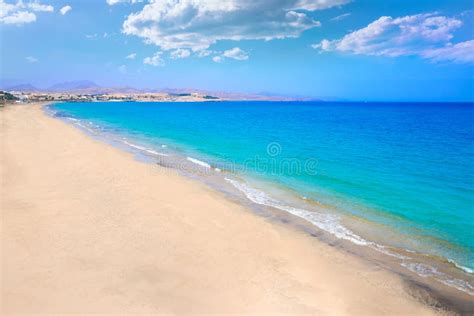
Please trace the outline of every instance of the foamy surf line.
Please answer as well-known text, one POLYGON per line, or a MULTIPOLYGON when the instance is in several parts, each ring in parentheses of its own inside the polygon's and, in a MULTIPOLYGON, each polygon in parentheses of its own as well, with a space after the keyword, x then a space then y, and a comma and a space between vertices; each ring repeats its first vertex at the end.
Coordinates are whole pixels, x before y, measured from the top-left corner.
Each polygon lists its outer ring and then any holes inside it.
POLYGON ((197 159, 191 157, 187 157, 186 159, 191 162, 205 168, 211 169, 211 165, 207 163, 197 159))
POLYGON ((221 169, 216 167, 214 168, 208 163, 205 162, 191 157, 186 157, 186 161, 187 160, 195 164, 205 168, 208 169, 213 169, 218 172, 219 172, 223 171, 221 169))
POLYGON ((459 264, 455 261, 451 259, 448 259, 448 263, 449 262, 455 266, 459 269, 463 270, 465 272, 470 274, 474 274, 474 270, 467 267, 463 266, 459 264))
MULTIPOLYGON (((384 246, 367 240, 356 234, 341 224, 338 216, 331 214, 326 214, 288 206, 269 196, 264 192, 253 188, 241 182, 227 178, 223 178, 228 182, 245 195, 251 202, 261 205, 267 206, 281 210, 303 219, 322 230, 329 233, 339 239, 346 240, 359 246, 366 246, 386 255, 402 260, 401 266, 415 274, 425 278, 429 277, 448 286, 452 287, 474 296, 474 287, 468 282, 460 279, 452 278, 448 275, 426 264, 414 262, 408 257, 390 251, 384 246)), ((50 115, 69 122, 73 125, 94 135, 101 134, 106 135, 105 131, 91 122, 86 122, 53 110, 47 107, 50 115)), ((136 150, 159 156, 169 156, 146 147, 129 142, 123 137, 119 138, 113 136, 111 140, 121 143, 136 150)), ((186 160, 206 169, 212 169, 220 173, 220 168, 213 168, 209 163, 190 157, 186 157, 186 160)), ((472 273, 471 269, 459 265, 452 260, 447 259, 450 263, 467 273, 472 273)), ((163 149, 167 145, 161 145, 163 149)))
MULTIPOLYGON (((106 138, 104 131, 101 127, 97 125, 92 122, 86 122, 82 120, 72 117, 59 111, 54 110, 50 106, 46 106, 46 112, 50 115, 68 121, 79 128, 88 132, 95 135, 97 134, 101 134, 106 138)), ((168 157, 169 155, 131 142, 124 137, 119 138, 115 137, 108 137, 110 140, 124 144, 129 147, 142 152, 153 155, 158 156, 168 157)), ((166 145, 161 145, 162 148, 166 148, 166 145)))
POLYGON ((253 188, 245 184, 235 180, 227 178, 225 179, 240 191, 249 199, 253 202, 260 205, 268 206, 282 210, 304 219, 321 229, 332 234, 339 239, 342 239, 350 241, 355 244, 362 246, 367 246, 376 245, 372 242, 370 242, 359 236, 340 224, 339 219, 336 215, 318 213, 285 205, 275 199, 270 197, 264 192, 253 188))
POLYGON ((167 157, 165 156, 169 156, 169 155, 162 153, 156 151, 139 145, 132 143, 126 140, 122 140, 121 142, 135 149, 155 155, 167 157))
POLYGON ((429 277, 448 286, 452 287, 474 296, 474 287, 468 282, 464 280, 453 278, 446 274, 439 271, 435 268, 425 264, 413 262, 411 258, 394 253, 390 251, 384 246, 371 241, 368 241, 356 234, 342 225, 338 216, 331 214, 327 214, 319 213, 289 206, 283 204, 277 200, 269 196, 264 192, 251 187, 244 183, 233 179, 225 178, 225 180, 231 184, 241 192, 251 201, 256 204, 275 208, 289 213, 303 219, 326 232, 327 232, 339 239, 347 240, 359 246, 367 246, 386 255, 394 257, 402 260, 401 266, 418 275, 425 278, 429 277))
POLYGON ((403 262, 401 265, 416 274, 423 277, 431 277, 436 280, 448 286, 453 287, 474 296, 474 287, 468 282, 464 280, 452 278, 448 275, 444 273, 439 271, 435 268, 426 264, 420 263, 407 263, 403 262))

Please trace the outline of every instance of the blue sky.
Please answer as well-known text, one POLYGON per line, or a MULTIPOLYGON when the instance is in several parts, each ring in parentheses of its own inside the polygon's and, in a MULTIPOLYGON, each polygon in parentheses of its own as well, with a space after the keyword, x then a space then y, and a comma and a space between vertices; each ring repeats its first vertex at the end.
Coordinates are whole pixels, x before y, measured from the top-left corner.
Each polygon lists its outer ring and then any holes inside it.
POLYGON ((212 90, 276 94, 352 100, 417 101, 474 101, 474 6, 471 0, 386 0, 382 1, 354 0, 230 0, 226 1, 210 0, 63 0, 20 1, 0 0, 0 36, 1 48, 0 73, 3 84, 30 83, 39 87, 46 87, 57 82, 88 79, 104 86, 132 86, 142 88, 194 88, 212 90))

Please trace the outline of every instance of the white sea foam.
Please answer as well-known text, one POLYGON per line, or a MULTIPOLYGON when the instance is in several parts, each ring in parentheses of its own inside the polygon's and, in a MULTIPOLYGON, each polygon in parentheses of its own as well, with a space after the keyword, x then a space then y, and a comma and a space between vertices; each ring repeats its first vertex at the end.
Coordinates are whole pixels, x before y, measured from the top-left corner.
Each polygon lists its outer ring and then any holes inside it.
POLYGON ((433 267, 429 266, 425 264, 417 263, 401 263, 402 266, 415 273, 419 275, 419 276, 426 277, 434 276, 438 274, 438 271, 433 267))
POLYGON ((337 238, 349 241, 357 245, 363 246, 367 246, 377 251, 399 259, 406 259, 407 257, 390 251, 384 246, 364 239, 347 228, 340 223, 340 219, 337 215, 325 213, 319 213, 314 211, 310 211, 285 205, 273 198, 269 197, 266 193, 253 188, 241 182, 227 178, 224 178, 235 187, 242 192, 253 202, 257 204, 273 207, 287 212, 304 219, 319 228, 331 234, 337 238))
POLYGON ((137 145, 129 142, 125 140, 123 142, 129 146, 133 148, 138 149, 144 151, 148 149, 142 146, 137 145))
MULTIPOLYGON (((125 137, 122 137, 122 142, 127 145, 131 147, 148 153, 153 155, 162 156, 169 156, 169 155, 162 153, 156 151, 127 141, 125 137)), ((75 123, 74 124, 92 133, 98 132, 90 127, 96 127, 96 125, 91 121, 86 122, 82 122, 81 120, 69 117, 65 118, 71 121, 75 123), (83 123, 88 123, 86 124, 83 123)), ((166 147, 166 145, 162 145, 161 147, 166 147)))
POLYGON ((246 197, 256 204, 268 206, 282 210, 299 217, 302 218, 323 230, 330 233, 338 238, 350 241, 358 245, 362 245, 366 246, 372 244, 340 224, 338 216, 331 214, 325 214, 292 207, 285 205, 270 197, 264 192, 253 188, 241 182, 228 178, 224 178, 240 191, 245 194, 246 197))
POLYGON ((160 153, 156 151, 150 149, 146 149, 145 151, 151 154, 161 156, 169 156, 169 155, 162 153, 160 153))
MULTIPOLYGON (((342 225, 338 216, 331 214, 325 214, 289 206, 283 204, 279 201, 269 196, 264 192, 253 188, 241 182, 228 178, 224 178, 245 195, 248 199, 257 204, 273 207, 304 219, 319 228, 327 232, 340 239, 347 240, 355 244, 362 246, 368 246, 384 254, 401 259, 410 259, 404 256, 391 252, 384 246, 364 239, 342 225)), ((453 287, 474 296, 474 286, 464 280, 453 278, 431 266, 425 264, 405 261, 401 263, 403 267, 422 277, 426 278, 430 277, 448 286, 453 287)), ((154 155, 167 156, 167 155, 127 141, 123 138, 123 142, 131 147, 154 155)), ((92 133, 97 132, 89 127, 94 125, 91 121, 84 125, 80 120, 70 117, 65 117, 76 125, 92 133)), ((188 156, 187 160, 203 167, 208 168, 212 168, 208 163, 199 160, 188 156)), ((473 274, 474 270, 460 265, 452 259, 447 260, 460 269, 468 273, 473 274)), ((220 168, 213 168, 217 171, 220 172, 220 168)), ((161 145, 162 149, 168 146, 161 145)), ((307 200, 304 195, 302 199, 307 200)))
POLYGON ((245 194, 248 199, 257 204, 273 207, 287 212, 304 219, 319 228, 331 234, 339 239, 347 240, 357 245, 370 247, 375 250, 390 256, 405 260, 406 257, 389 251, 385 246, 366 240, 353 232, 340 223, 340 219, 337 215, 325 213, 319 213, 314 211, 310 211, 285 205, 279 201, 269 196, 264 192, 253 188, 241 182, 228 178, 224 179, 232 184, 232 185, 245 194))
MULTIPOLYGON (((306 220, 321 229, 340 239, 347 240, 357 245, 363 246, 367 246, 384 254, 404 260, 411 260, 408 257, 391 252, 384 246, 364 239, 348 229, 341 224, 338 216, 331 214, 326 214, 310 211, 289 206, 283 204, 277 200, 269 196, 264 192, 253 188, 241 182, 228 178, 224 178, 245 195, 248 199, 257 204, 273 207, 282 210, 306 220)), ((472 285, 466 281, 459 279, 452 278, 448 275, 439 271, 433 267, 424 264, 416 263, 409 263, 403 262, 401 265, 411 271, 423 277, 431 277, 444 284, 456 288, 469 294, 474 296, 474 289, 472 285)))
POLYGON ((185 158, 189 161, 206 168, 210 169, 211 167, 208 163, 201 161, 197 159, 190 157, 185 158))
POLYGON ((474 270, 470 268, 463 266, 459 264, 455 261, 451 259, 448 259, 449 262, 454 265, 459 269, 463 270, 465 272, 470 274, 474 274, 474 270))
MULTIPOLYGON (((68 116, 61 115, 61 113, 57 111, 55 111, 48 107, 48 108, 50 111, 49 113, 55 117, 57 117, 68 120, 72 122, 72 124, 79 126, 81 129, 86 130, 91 133, 95 133, 96 131, 92 129, 87 125, 83 123, 86 123, 78 119, 68 116)), ((90 121, 89 124, 90 126, 90 121)))
POLYGON ((147 152, 154 155, 165 156, 169 156, 166 154, 160 153, 156 151, 152 150, 142 146, 134 144, 125 140, 123 140, 123 144, 124 143, 129 146, 133 148, 137 149, 141 151, 147 152))
POLYGON ((448 275, 444 273, 439 271, 435 268, 426 264, 420 263, 410 263, 403 262, 401 265, 411 271, 422 277, 430 277, 448 286, 453 287, 457 289, 467 293, 474 296, 474 287, 468 282, 464 280, 453 278, 448 275))
POLYGON ((78 120, 75 124, 88 131, 92 133, 93 133, 97 132, 95 131, 89 127, 83 124, 79 121, 78 120))

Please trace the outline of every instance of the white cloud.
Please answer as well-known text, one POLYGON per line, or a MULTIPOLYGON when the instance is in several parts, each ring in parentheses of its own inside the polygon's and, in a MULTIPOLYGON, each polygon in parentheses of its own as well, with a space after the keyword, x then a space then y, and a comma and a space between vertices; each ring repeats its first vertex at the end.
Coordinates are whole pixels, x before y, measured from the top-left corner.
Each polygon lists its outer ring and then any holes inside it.
POLYGON ((249 57, 248 53, 244 51, 237 47, 224 51, 224 53, 222 54, 224 57, 231 58, 237 60, 247 60, 249 57))
POLYGON ((178 49, 191 49, 195 51, 204 50, 216 42, 222 40, 267 40, 299 37, 303 31, 320 26, 320 22, 313 19, 308 12, 345 4, 350 0, 280 0, 276 1, 260 0, 229 0, 225 1, 211 0, 183 0, 179 1, 171 0, 151 0, 140 11, 129 15, 123 24, 123 33, 140 37, 147 43, 156 45, 165 50, 178 49))
MULTIPOLYGON (((46 5, 42 4, 37 1, 26 4, 26 7, 34 11, 39 12, 52 12, 54 11, 54 7, 50 5, 46 5)), ((19 2, 17 3, 21 3, 23 2, 19 2)))
POLYGON ((348 3, 352 1, 353 0, 300 0, 296 2, 293 8, 294 9, 299 9, 311 11, 326 9, 337 6, 341 6, 348 3))
POLYGON ((59 10, 62 15, 63 15, 67 14, 71 9, 72 11, 72 7, 69 5, 65 5, 67 6, 64 6, 59 10))
POLYGON ((464 16, 462 17, 473 14, 474 12, 474 10, 466 10, 462 12, 461 11, 460 16, 464 16))
POLYGON ((214 56, 212 59, 213 61, 217 63, 221 63, 223 60, 224 59, 220 56, 214 56))
POLYGON ((0 0, 0 24, 4 24, 23 25, 23 24, 35 22, 37 18, 35 12, 54 12, 54 7, 50 5, 41 4, 39 1, 29 2, 25 4, 22 0, 18 1, 14 4, 5 2, 4 0, 0 0))
POLYGON ((136 53, 132 53, 128 55, 127 54, 126 59, 128 59, 132 60, 136 58, 137 54, 136 53))
POLYGON ((18 11, 4 16, 0 16, 0 23, 8 24, 21 25, 28 23, 30 23, 36 21, 36 15, 33 13, 25 11, 18 11))
POLYGON ((339 21, 345 19, 351 15, 351 13, 344 13, 346 14, 342 14, 331 19, 331 21, 339 21))
POLYGON ((434 61, 449 61, 457 63, 474 63, 474 40, 470 40, 468 41, 462 42, 455 44, 449 44, 442 48, 430 49, 421 53, 422 57, 430 59, 434 61))
POLYGON ((197 52, 198 57, 200 58, 209 56, 214 53, 213 51, 209 50, 201 50, 197 52))
POLYGON ((128 3, 133 4, 143 2, 143 0, 106 0, 106 2, 107 4, 112 6, 120 3, 128 3))
MULTIPOLYGON (((250 59, 248 53, 238 47, 234 47, 234 48, 227 50, 218 55, 215 56, 211 59, 215 62, 219 63, 223 62, 225 58, 235 59, 241 61, 250 59)), ((212 52, 210 53, 214 53, 216 52, 212 52)))
POLYGON ((93 39, 91 40, 97 39, 98 35, 99 34, 95 33, 93 34, 87 34, 84 36, 88 39, 93 39))
POLYGON ((173 59, 180 59, 189 57, 191 54, 190 50, 186 49, 176 49, 170 53, 170 57, 173 59))
POLYGON ((144 64, 148 64, 154 66, 164 66, 164 61, 161 56, 162 54, 162 52, 157 52, 151 57, 146 57, 143 61, 144 64))
POLYGON ((457 51, 466 49, 466 45, 457 46, 450 43, 455 30, 462 26, 462 21, 457 19, 439 15, 432 13, 421 14, 396 18, 385 16, 381 17, 364 28, 355 31, 346 35, 342 38, 337 40, 329 40, 325 39, 312 47, 321 51, 336 51, 355 54, 393 57, 411 55, 417 55, 426 58, 441 60, 440 54, 454 54, 453 50, 457 51))
POLYGON ((27 56, 29 57, 26 57, 27 62, 32 63, 37 63, 39 60, 36 58, 32 56, 27 56))
POLYGON ((323 39, 319 44, 315 44, 311 45, 314 49, 318 50, 321 52, 327 51, 331 51, 332 49, 331 44, 332 46, 332 42, 326 39, 323 39))

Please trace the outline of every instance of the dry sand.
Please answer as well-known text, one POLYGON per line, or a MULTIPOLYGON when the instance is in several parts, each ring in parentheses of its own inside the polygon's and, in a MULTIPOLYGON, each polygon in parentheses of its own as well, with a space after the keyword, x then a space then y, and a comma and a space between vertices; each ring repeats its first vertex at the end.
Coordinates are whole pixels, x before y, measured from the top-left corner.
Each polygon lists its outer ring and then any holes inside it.
POLYGON ((418 315, 434 314, 434 310, 407 294, 406 286, 399 277, 283 225, 271 223, 201 184, 178 175, 175 171, 135 161, 132 155, 88 137, 75 128, 44 114, 40 105, 14 105, 0 110, 2 251, 1 264, 1 311, 3 315, 22 314, 79 313, 103 314, 146 313, 198 314, 215 313, 373 315, 391 314, 418 315))

